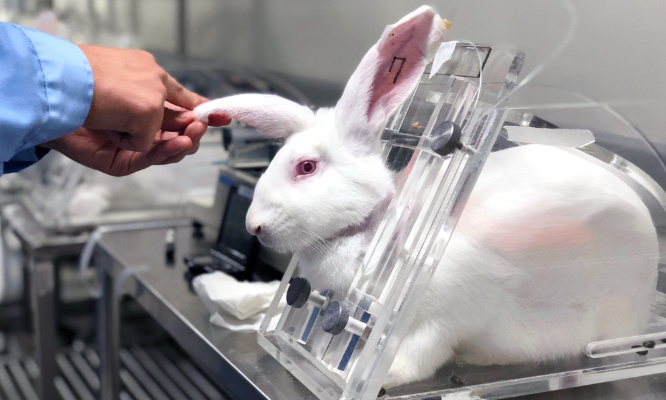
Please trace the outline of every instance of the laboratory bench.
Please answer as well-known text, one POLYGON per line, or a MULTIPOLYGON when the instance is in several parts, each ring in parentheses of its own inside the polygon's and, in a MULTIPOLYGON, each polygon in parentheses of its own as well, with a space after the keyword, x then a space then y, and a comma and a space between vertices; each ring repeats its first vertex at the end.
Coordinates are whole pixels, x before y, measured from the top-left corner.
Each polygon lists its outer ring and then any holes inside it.
MULTIPOLYGON (((121 322, 119 316, 119 302, 122 296, 131 296, 155 319, 213 382, 233 399, 270 399, 279 400, 312 399, 317 398, 257 343, 255 332, 236 332, 212 325, 209 321, 210 314, 202 302, 193 291, 185 276, 187 270, 182 260, 184 255, 205 250, 206 241, 194 238, 192 227, 175 228, 175 255, 173 263, 169 263, 165 254, 165 228, 139 231, 109 233, 102 237, 95 252, 95 258, 100 274, 100 284, 104 292, 99 301, 101 395, 101 399, 116 399, 120 386, 120 377, 118 373, 120 366, 118 331, 121 322)), ((614 399, 666 399, 666 374, 646 376, 520 397, 521 400, 614 399)), ((415 399, 406 390, 389 391, 385 398, 415 399)))
MULTIPOLYGON (((95 228, 96 222, 103 223, 106 227, 130 224, 141 227, 148 227, 165 219, 174 224, 190 224, 190 220, 185 220, 176 212, 170 212, 166 209, 151 210, 122 213, 112 213, 63 227, 48 226, 41 221, 17 198, 0 205, 0 219, 3 229, 10 230, 21 245, 25 267, 25 304, 19 307, 25 312, 21 319, 32 322, 32 332, 7 332, 11 337, 30 336, 33 343, 20 351, 0 357, 0 399, 20 400, 25 399, 95 399, 99 384, 91 376, 97 377, 98 359, 95 346, 79 344, 76 349, 69 347, 70 343, 63 339, 58 321, 63 299, 59 275, 60 265, 75 263, 95 228)), ((130 388, 138 388, 140 394, 146 389, 132 384, 133 376, 124 364, 137 351, 135 345, 130 348, 123 348, 124 357, 122 375, 124 394, 130 388)), ((181 363, 182 356, 174 358, 174 363, 181 363)), ((122 398, 152 398, 134 395, 129 397, 122 398)), ((93 316, 95 311, 93 306, 89 313, 93 316)), ((141 376, 141 370, 135 367, 135 371, 141 376)), ((158 351, 151 347, 145 350, 158 351)))
POLYGON ((57 234, 47 231, 28 211, 21 203, 17 202, 3 205, 0 211, 0 216, 3 225, 12 231, 21 244, 25 258, 27 284, 26 289, 32 315, 35 350, 35 363, 40 373, 35 377, 38 379, 37 392, 43 394, 41 398, 47 398, 57 390, 54 383, 57 369, 56 354, 58 347, 56 336, 56 318, 57 292, 56 263, 59 258, 69 255, 75 255, 80 252, 88 238, 88 232, 57 234))
POLYGON ((236 332, 214 326, 209 321, 210 314, 191 288, 185 275, 187 271, 182 261, 183 255, 204 250, 206 243, 194 238, 192 228, 177 228, 175 238, 175 262, 171 266, 167 261, 165 245, 166 229, 110 233, 101 238, 95 256, 96 263, 100 272, 100 284, 105 294, 100 300, 100 315, 99 328, 102 334, 100 353, 101 368, 101 399, 116 399, 120 386, 118 371, 118 334, 120 325, 119 304, 121 296, 131 296, 163 327, 200 368, 225 392, 233 399, 317 399, 314 395, 257 344, 256 333, 236 332))

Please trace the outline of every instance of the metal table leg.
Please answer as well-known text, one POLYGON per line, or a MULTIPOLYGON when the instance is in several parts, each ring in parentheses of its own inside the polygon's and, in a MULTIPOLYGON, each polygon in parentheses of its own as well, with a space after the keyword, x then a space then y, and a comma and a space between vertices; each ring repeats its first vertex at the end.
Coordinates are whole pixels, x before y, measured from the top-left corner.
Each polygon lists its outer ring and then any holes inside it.
POLYGON ((100 257, 96 260, 101 264, 98 266, 101 294, 97 302, 97 322, 99 331, 98 336, 98 351, 100 359, 99 375, 100 381, 100 400, 118 400, 120 390, 120 378, 119 371, 120 361, 119 357, 120 341, 120 296, 116 295, 114 288, 114 279, 111 275, 112 259, 105 257, 100 257))
POLYGON ((39 379, 39 385, 40 399, 45 400, 57 399, 54 381, 56 373, 56 365, 55 358, 57 345, 56 340, 56 306, 55 285, 55 267, 52 261, 36 260, 31 258, 29 262, 30 282, 30 294, 36 349, 36 356, 40 372, 39 379))

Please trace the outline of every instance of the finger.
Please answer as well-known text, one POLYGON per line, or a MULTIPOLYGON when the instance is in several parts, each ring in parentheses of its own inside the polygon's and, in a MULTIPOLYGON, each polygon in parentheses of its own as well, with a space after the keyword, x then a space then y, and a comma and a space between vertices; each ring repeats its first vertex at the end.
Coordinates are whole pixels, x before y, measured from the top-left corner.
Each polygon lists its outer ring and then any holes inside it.
POLYGON ((184 152, 188 152, 192 145, 191 141, 188 137, 180 136, 169 140, 162 141, 154 145, 153 149, 146 153, 136 154, 133 158, 129 169, 131 173, 144 169, 153 165, 159 165, 164 163, 168 159, 178 156, 184 152))
POLYGON ((197 106, 209 100, 186 89, 175 79, 172 76, 168 75, 165 84, 167 91, 167 95, 166 100, 175 105, 191 110, 197 106))
POLYGON ((187 156, 193 154, 197 152, 200 146, 200 141, 207 129, 207 127, 205 123, 199 121, 195 121, 186 128, 183 133, 183 137, 190 137, 192 145, 189 149, 187 149, 180 153, 170 157, 161 162, 160 164, 166 164, 175 163, 179 162, 187 156))
POLYGON ((164 99, 159 103, 159 107, 151 107, 147 106, 136 115, 135 119, 130 128, 122 138, 118 146, 123 149, 141 152, 149 151, 152 147, 155 133, 159 131, 164 121, 165 107, 164 99))
POLYGON ((177 130, 176 132, 170 131, 161 131, 158 137, 156 138, 156 142, 166 140, 170 140, 178 136, 182 136, 182 131, 178 132, 177 130))
POLYGON ((196 153, 198 150, 200 146, 200 144, 198 143, 193 143, 193 144, 191 148, 187 153, 188 155, 192 155, 196 153))
POLYGON ((120 147, 120 144, 122 141, 123 136, 127 134, 124 133, 115 131, 106 130, 102 131, 96 130, 92 130, 90 131, 95 133, 93 134, 99 135, 103 135, 106 139, 112 143, 117 147, 120 147))
POLYGON ((168 108, 172 110, 179 111, 190 111, 185 108, 178 106, 175 105, 167 101, 165 101, 165 108, 168 108))
POLYGON ((163 122, 162 121, 161 129, 168 131, 180 131, 184 129, 195 120, 194 114, 190 111, 182 111, 174 110, 165 107, 164 111, 163 122))
POLYGON ((207 131, 207 125, 200 121, 194 121, 185 128, 182 135, 189 137, 194 143, 198 143, 207 131))
POLYGON ((184 135, 190 137, 194 143, 194 141, 199 142, 207 130, 207 125, 204 123, 199 121, 195 121, 177 130, 162 130, 156 133, 154 143, 164 140, 169 140, 175 137, 184 135))
POLYGON ((120 136, 120 140, 116 145, 122 149, 139 152, 141 153, 149 151, 153 146, 155 134, 154 134, 157 130, 146 131, 152 133, 148 134, 146 132, 134 134, 128 133, 120 133, 116 132, 116 135, 111 135, 114 137, 120 136))
POLYGON ((189 153, 188 151, 184 151, 180 153, 179 153, 160 162, 160 165, 165 165, 170 164, 177 163, 183 160, 189 153))
POLYGON ((203 136, 207 131, 207 127, 205 123, 198 121, 191 123, 185 131, 183 135, 190 137, 193 143, 192 148, 188 151, 188 155, 195 154, 198 150, 200 145, 200 141, 203 136))

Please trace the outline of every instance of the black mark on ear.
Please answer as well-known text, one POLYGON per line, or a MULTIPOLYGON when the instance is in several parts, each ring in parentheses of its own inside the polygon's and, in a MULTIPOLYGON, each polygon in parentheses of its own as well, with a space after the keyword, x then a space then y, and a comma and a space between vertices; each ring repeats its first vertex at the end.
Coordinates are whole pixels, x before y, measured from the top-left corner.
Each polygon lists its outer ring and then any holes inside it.
POLYGON ((405 62, 406 62, 406 58, 395 57, 394 56, 389 69, 389 72, 391 72, 393 68, 393 66, 396 60, 402 61, 401 62, 400 66, 399 66, 393 81, 394 85, 395 84, 402 69, 405 62))

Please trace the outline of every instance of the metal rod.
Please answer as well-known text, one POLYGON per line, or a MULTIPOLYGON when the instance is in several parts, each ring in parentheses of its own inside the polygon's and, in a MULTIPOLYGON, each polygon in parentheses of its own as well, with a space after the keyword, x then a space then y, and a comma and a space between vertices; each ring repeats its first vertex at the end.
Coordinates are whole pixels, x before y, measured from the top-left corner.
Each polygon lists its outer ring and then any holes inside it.
POLYGON ((178 40, 178 54, 183 57, 187 57, 187 5, 186 0, 178 0, 177 11, 178 40))
POLYGON ((39 385, 40 399, 45 400, 57 399, 54 381, 56 370, 55 354, 56 350, 56 324, 55 317, 56 313, 55 276, 55 267, 52 261, 44 261, 32 259, 30 263, 30 293, 33 321, 37 361, 40 373, 39 378, 39 385))
POLYGON ((98 352, 100 360, 99 374, 100 382, 100 400, 117 400, 120 392, 120 361, 119 357, 120 343, 120 300, 114 291, 114 280, 112 276, 113 261, 106 255, 97 259, 101 287, 103 295, 98 298, 97 308, 98 338, 98 352))

